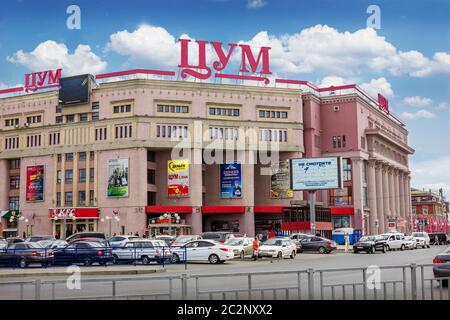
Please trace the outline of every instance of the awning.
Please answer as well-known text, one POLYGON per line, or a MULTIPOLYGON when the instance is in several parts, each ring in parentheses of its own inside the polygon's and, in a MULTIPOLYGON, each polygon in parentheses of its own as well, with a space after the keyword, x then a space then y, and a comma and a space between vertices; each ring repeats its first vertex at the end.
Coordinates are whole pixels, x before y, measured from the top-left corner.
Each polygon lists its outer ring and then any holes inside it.
POLYGON ((49 218, 52 219, 54 218, 54 214, 61 214, 59 213, 70 215, 68 214, 73 214, 78 220, 79 218, 86 219, 98 219, 100 214, 99 208, 94 208, 90 207, 88 208, 82 207, 84 208, 59 208, 49 209, 49 218))
POLYGON ((0 218, 3 218, 5 214, 6 215, 9 211, 0 211, 0 218))
POLYGON ((169 212, 180 213, 192 213, 192 206, 146 206, 145 208, 145 212, 148 213, 153 213, 160 214, 169 212))
POLYGON ((202 208, 202 212, 203 214, 216 213, 241 213, 241 214, 245 213, 245 206, 203 206, 202 208))
POLYGON ((20 212, 19 210, 9 210, 7 211, 2 211, 1 213, 1 217, 4 218, 8 218, 6 219, 12 218, 10 217, 14 215, 17 216, 21 213, 20 212))
POLYGON ((282 214, 283 212, 283 206, 254 206, 254 213, 277 213, 282 214))
POLYGON ((11 228, 7 229, 3 229, 3 232, 16 232, 19 230, 16 228, 11 228))
POLYGON ((355 212, 354 207, 331 207, 330 210, 332 215, 354 215, 355 212))

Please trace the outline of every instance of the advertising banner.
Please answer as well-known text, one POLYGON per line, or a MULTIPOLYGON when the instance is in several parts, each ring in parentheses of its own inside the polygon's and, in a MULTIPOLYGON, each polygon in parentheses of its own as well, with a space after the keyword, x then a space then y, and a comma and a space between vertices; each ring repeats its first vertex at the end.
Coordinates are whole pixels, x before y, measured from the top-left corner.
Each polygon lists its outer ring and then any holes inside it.
POLYGON ((179 197, 189 197, 189 184, 190 180, 189 169, 189 160, 168 160, 168 166, 167 170, 168 174, 168 198, 179 197))
POLYGON ((26 202, 44 201, 44 166, 27 166, 26 181, 26 202))
POLYGON ((270 184, 271 192, 270 190, 271 198, 285 199, 286 198, 293 198, 293 191, 290 186, 290 172, 289 168, 290 166, 289 161, 282 161, 277 165, 272 165, 272 173, 270 184))
POLYGON ((129 159, 109 159, 108 162, 108 180, 107 197, 129 197, 129 183, 128 185, 129 177, 129 159))
POLYGON ((232 198, 242 198, 242 176, 241 163, 237 162, 232 163, 220 164, 220 193, 221 198, 229 199, 232 198))
POLYGON ((333 189, 342 188, 343 183, 342 178, 342 162, 340 157, 329 157, 329 158, 291 159, 291 188, 294 190, 312 190, 333 189))

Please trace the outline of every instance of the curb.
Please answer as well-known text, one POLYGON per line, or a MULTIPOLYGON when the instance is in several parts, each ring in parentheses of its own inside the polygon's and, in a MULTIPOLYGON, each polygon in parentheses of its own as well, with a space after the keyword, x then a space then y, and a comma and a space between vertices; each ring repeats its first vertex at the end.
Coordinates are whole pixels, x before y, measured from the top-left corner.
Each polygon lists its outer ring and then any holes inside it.
MULTIPOLYGON (((135 270, 112 270, 114 269, 106 270, 90 270, 92 271, 82 269, 82 274, 85 275, 135 275, 142 274, 161 273, 166 272, 166 269, 151 269, 145 270, 141 269, 135 270)), ((35 277, 43 277, 66 276, 68 275, 65 270, 63 271, 58 271, 27 273, 29 272, 23 273, 18 272, 16 273, 14 272, 10 274, 0 274, 0 279, 14 278, 35 277)))

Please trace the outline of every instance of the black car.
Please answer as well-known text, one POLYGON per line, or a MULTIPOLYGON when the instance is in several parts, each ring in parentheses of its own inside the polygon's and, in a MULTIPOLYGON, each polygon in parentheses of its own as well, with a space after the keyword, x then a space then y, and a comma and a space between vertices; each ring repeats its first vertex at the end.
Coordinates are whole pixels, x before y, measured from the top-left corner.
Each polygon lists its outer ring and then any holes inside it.
POLYGON ((442 281, 443 286, 448 286, 448 279, 450 276, 450 248, 447 248, 445 251, 439 254, 435 257, 433 261, 434 265, 433 267, 433 271, 435 278, 448 278, 442 281))
POLYGON ((82 264, 86 266, 92 265, 93 263, 97 263, 101 265, 105 265, 109 262, 112 262, 112 257, 111 248, 102 244, 98 242, 80 241, 76 241, 63 248, 59 248, 54 250, 54 264, 64 265, 77 264, 82 264))
POLYGON ((327 253, 327 254, 337 249, 337 245, 335 241, 325 238, 318 236, 310 236, 300 240, 301 246, 300 251, 298 252, 309 251, 317 251, 322 254, 327 253))
POLYGON ((438 244, 436 240, 438 239, 439 244, 443 245, 446 244, 447 244, 447 237, 446 233, 442 233, 444 232, 440 233, 428 233, 428 235, 430 239, 430 245, 436 245, 438 244))
POLYGON ((353 244, 353 249, 354 253, 358 253, 362 251, 369 253, 375 253, 376 251, 380 251, 384 253, 388 250, 387 249, 386 241, 383 237, 379 236, 365 236, 360 238, 357 242, 353 244))

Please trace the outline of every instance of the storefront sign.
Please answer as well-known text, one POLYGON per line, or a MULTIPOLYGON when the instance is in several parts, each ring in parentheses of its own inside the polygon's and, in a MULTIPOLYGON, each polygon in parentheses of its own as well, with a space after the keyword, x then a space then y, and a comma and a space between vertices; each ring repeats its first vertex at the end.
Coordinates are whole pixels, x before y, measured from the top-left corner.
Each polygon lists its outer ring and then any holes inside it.
POLYGON ((97 219, 99 216, 99 209, 97 208, 52 208, 54 209, 49 209, 49 218, 52 219, 62 219, 66 216, 66 219, 73 219, 77 218, 90 219, 97 219))
POLYGON ((293 191, 290 186, 290 178, 289 161, 282 161, 277 165, 272 165, 272 170, 273 174, 271 177, 270 187, 271 189, 270 193, 272 198, 281 198, 279 199, 288 198, 293 198, 293 191))
POLYGON ((221 198, 229 199, 232 198, 242 198, 242 177, 241 162, 235 162, 233 163, 220 164, 220 186, 221 198))
POLYGON ((168 175, 168 197, 172 198, 177 197, 189 197, 189 184, 190 180, 189 171, 189 160, 168 160, 168 165, 167 169, 168 175))
POLYGON ((342 177, 342 162, 340 157, 331 157, 329 158, 291 159, 291 188, 294 190, 310 190, 333 189, 342 188, 343 184, 342 177))
POLYGON ((26 174, 26 202, 44 201, 44 179, 45 171, 44 166, 28 166, 26 174))
POLYGON ((31 73, 25 75, 25 86, 24 88, 25 92, 33 91, 32 92, 43 89, 57 87, 59 86, 59 80, 61 77, 62 69, 55 70, 50 70, 38 72, 31 73))
POLYGON ((109 159, 108 162, 108 178, 107 197, 128 197, 129 193, 129 159, 109 159))

